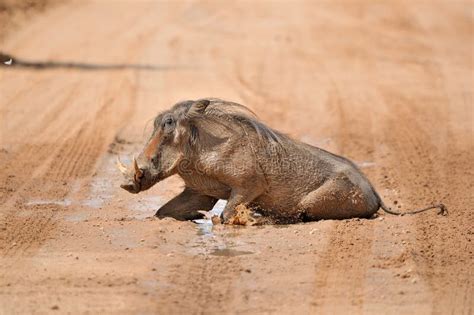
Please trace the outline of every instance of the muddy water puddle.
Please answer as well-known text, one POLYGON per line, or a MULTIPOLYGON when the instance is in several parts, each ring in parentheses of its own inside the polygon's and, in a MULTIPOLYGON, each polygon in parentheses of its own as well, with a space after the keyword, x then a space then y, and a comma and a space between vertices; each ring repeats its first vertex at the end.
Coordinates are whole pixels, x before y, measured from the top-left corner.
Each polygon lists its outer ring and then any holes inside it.
MULTIPOLYGON (((200 236, 210 237, 214 236, 213 231, 213 224, 211 220, 206 218, 195 220, 193 221, 197 224, 198 229, 196 233, 200 236)), ((220 215, 223 211, 228 201, 224 200, 218 200, 218 201, 214 206, 208 213, 212 216, 220 216, 220 215)))
MULTIPOLYGON (((53 205, 63 207, 68 211, 64 213, 64 221, 73 223, 84 222, 90 219, 92 213, 105 207, 114 204, 127 210, 126 216, 138 220, 144 220, 152 216, 169 199, 160 194, 145 194, 135 198, 120 199, 118 195, 121 176, 115 168, 115 154, 106 154, 99 163, 98 170, 94 177, 88 182, 78 180, 72 183, 69 193, 63 199, 32 199, 27 202, 27 206, 44 205, 53 205)), ((233 227, 220 225, 214 226, 209 218, 195 220, 196 226, 196 238, 186 245, 186 251, 194 255, 208 255, 224 257, 231 257, 255 254, 246 247, 250 246, 239 239, 240 230, 245 228, 238 226, 233 227)), ((137 246, 136 242, 120 228, 109 230, 110 237, 113 244, 133 248, 137 246)), ((220 216, 227 202, 220 199, 209 213, 210 216, 220 216)), ((123 162, 127 162, 125 157, 123 162)))
MULTIPOLYGON (((193 221, 197 224, 197 237, 196 241, 191 243, 189 248, 191 253, 199 255, 207 255, 225 257, 232 257, 255 254, 255 252, 241 249, 242 247, 245 248, 248 244, 239 240, 238 237, 240 234, 239 230, 244 229, 246 227, 238 226, 213 225, 211 219, 206 218, 193 221)), ((225 207, 227 201, 220 199, 209 213, 209 216, 220 216, 225 207)))
POLYGON ((87 197, 86 199, 82 200, 82 204, 89 207, 96 209, 102 208, 105 204, 113 199, 117 190, 117 188, 114 183, 114 179, 120 177, 115 167, 115 155, 110 154, 106 154, 102 159, 98 167, 98 171, 96 175, 92 180, 89 185, 87 197))
MULTIPOLYGON (((105 154, 99 163, 97 168, 97 172, 89 183, 81 180, 76 180, 70 183, 71 187, 66 197, 59 199, 37 198, 26 201, 26 206, 57 206, 69 209, 73 209, 83 207, 93 210, 99 210, 113 203, 119 206, 123 205, 132 212, 126 215, 138 220, 142 220, 154 215, 155 211, 166 201, 162 197, 156 196, 142 196, 125 201, 122 199, 117 198, 121 176, 115 166, 116 155, 112 154, 105 154)), ((86 215, 74 213, 66 216, 65 220, 72 222, 79 222, 87 219, 86 215)), ((126 158, 123 159, 128 162, 126 158)))
POLYGON ((95 178, 90 185, 90 191, 87 198, 81 201, 81 204, 95 209, 99 209, 103 207, 105 203, 113 198, 113 191, 114 189, 112 185, 112 181, 101 178, 95 178))

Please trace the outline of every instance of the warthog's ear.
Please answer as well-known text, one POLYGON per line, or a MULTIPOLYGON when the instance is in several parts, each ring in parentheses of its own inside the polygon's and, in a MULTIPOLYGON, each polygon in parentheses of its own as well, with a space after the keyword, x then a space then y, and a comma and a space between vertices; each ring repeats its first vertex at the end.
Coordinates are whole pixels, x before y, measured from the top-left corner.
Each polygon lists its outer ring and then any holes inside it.
POLYGON ((210 101, 206 99, 200 99, 202 100, 198 100, 192 104, 188 112, 188 115, 191 117, 195 115, 197 115, 204 114, 205 110, 208 106, 210 103, 210 101))

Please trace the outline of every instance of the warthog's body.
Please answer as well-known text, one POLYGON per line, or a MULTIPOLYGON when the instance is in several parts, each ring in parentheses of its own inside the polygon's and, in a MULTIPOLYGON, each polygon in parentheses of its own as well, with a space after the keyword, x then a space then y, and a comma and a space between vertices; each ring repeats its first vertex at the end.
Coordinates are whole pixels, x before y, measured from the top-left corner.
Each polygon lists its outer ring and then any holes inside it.
POLYGON ((201 218, 200 210, 210 210, 219 199, 229 200, 223 212, 224 223, 234 215, 235 207, 241 204, 259 208, 263 214, 271 216, 281 221, 290 222, 325 219, 341 219, 355 217, 370 217, 381 207, 390 212, 384 205, 369 181, 351 161, 316 147, 300 142, 269 128, 258 121, 248 109, 241 105, 216 99, 189 101, 176 104, 172 109, 159 115, 155 121, 155 130, 143 152, 139 156, 135 171, 130 173, 129 182, 122 187, 135 194, 152 186, 157 182, 176 173, 185 181, 185 190, 157 211, 159 217, 169 216, 183 220, 201 218))

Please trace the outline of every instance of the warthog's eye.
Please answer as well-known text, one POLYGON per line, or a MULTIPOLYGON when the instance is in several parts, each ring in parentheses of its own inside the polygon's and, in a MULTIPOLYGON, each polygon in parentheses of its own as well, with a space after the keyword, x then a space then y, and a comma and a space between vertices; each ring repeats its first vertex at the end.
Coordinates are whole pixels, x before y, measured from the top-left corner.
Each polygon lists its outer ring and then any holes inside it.
POLYGON ((165 119, 163 123, 163 129, 166 131, 171 131, 173 129, 174 125, 174 123, 175 123, 173 118, 171 117, 169 117, 165 119))

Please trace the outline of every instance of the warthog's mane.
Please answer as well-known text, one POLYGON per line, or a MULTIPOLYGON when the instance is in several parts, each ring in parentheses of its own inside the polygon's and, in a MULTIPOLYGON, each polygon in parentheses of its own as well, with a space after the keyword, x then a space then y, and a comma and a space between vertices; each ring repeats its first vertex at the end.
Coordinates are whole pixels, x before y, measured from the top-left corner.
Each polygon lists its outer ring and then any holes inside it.
MULTIPOLYGON (((255 131, 261 144, 269 144, 278 145, 282 144, 282 140, 287 136, 267 126, 259 120, 255 113, 248 108, 240 104, 219 99, 213 98, 206 98, 210 103, 205 109, 203 113, 198 115, 195 120, 200 129, 211 134, 225 134, 231 132, 241 134, 244 136, 250 136, 247 132, 248 129, 255 131)), ((193 103, 186 102, 184 106, 188 107, 188 113, 193 103)), ((198 100, 198 102, 203 100, 198 100)))

